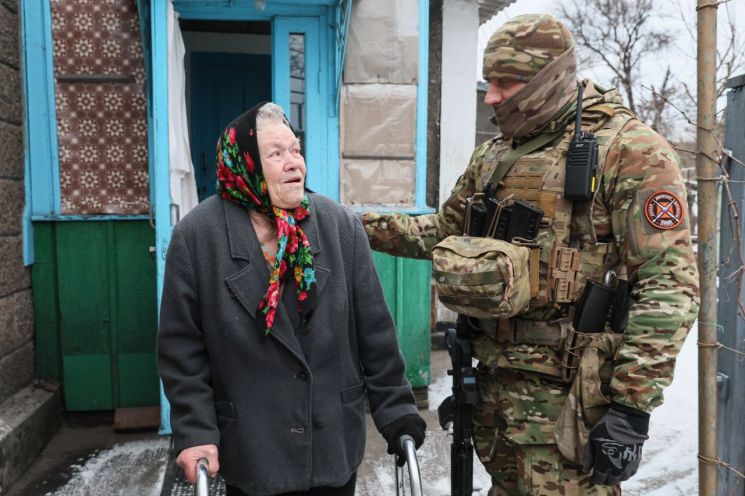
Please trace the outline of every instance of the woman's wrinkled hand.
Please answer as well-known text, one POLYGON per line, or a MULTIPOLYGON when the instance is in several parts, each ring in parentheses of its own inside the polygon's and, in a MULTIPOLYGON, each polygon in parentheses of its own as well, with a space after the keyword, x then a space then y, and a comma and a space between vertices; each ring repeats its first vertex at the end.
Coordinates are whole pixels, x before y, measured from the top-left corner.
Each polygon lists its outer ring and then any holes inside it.
POLYGON ((187 448, 181 451, 176 460, 177 465, 183 469, 185 477, 191 484, 196 484, 197 464, 198 460, 202 458, 206 459, 208 463, 208 473, 210 477, 215 477, 219 470, 218 451, 217 445, 212 444, 207 445, 201 445, 187 448))

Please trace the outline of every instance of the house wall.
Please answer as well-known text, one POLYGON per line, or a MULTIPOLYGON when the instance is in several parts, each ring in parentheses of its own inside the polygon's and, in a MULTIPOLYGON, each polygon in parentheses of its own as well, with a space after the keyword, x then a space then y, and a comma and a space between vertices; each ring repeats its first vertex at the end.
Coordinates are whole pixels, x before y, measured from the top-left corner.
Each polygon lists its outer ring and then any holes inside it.
POLYGON ((30 271, 24 267, 23 256, 22 217, 24 201, 23 105, 19 51, 19 5, 17 0, 0 0, 0 206, 0 307, 0 403, 21 389, 31 381, 34 368, 33 315, 30 271))
POLYGON ((403 207, 415 205, 417 88, 419 16, 417 0, 382 0, 378 2, 353 2, 346 51, 343 84, 341 95, 341 175, 340 195, 341 202, 348 205, 383 205, 403 207))
POLYGON ((476 119, 476 107, 473 100, 474 79, 476 72, 476 59, 473 55, 477 48, 477 41, 479 21, 478 16, 478 3, 471 0, 444 0, 443 5, 442 48, 442 87, 440 133, 441 137, 440 150, 440 189, 439 200, 441 205, 447 199, 457 179, 464 171, 472 153, 476 119))
POLYGON ((145 72, 136 2, 118 0, 102 3, 94 10, 88 0, 51 0, 57 128, 59 148, 61 208, 62 214, 113 214, 122 215, 145 214, 149 208, 149 190, 145 72))
POLYGON ((33 276, 35 319, 35 374, 39 379, 61 383, 67 410, 99 410, 130 406, 145 406, 158 404, 158 385, 154 358, 156 323, 155 262, 148 249, 155 244, 155 235, 146 215, 149 211, 148 134, 145 71, 136 3, 126 0, 112 0, 94 7, 86 0, 50 0, 54 78, 54 98, 58 144, 59 176, 60 204, 55 216, 33 218, 34 265, 33 276))
MULTIPOLYGON (((420 16, 418 0, 381 0, 376 2, 353 2, 346 48, 343 83, 341 90, 341 129, 340 199, 343 204, 365 207, 378 206, 404 209, 417 205, 417 132, 420 16)), ((373 257, 388 305, 397 327, 399 344, 406 363, 406 375, 416 392, 419 405, 426 408, 426 388, 430 382, 430 365, 429 361, 431 298, 430 285, 431 263, 427 261, 398 258, 375 252, 373 257)))

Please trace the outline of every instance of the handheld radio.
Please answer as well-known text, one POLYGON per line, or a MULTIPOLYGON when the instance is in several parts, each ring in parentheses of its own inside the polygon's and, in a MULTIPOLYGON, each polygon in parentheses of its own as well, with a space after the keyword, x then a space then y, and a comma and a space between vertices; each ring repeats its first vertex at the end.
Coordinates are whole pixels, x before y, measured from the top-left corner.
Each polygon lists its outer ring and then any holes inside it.
POLYGON ((597 186, 595 176, 597 164, 598 146, 595 134, 581 130, 581 122, 583 86, 580 82, 578 86, 578 95, 574 137, 569 145, 566 162, 566 172, 564 190, 564 198, 571 201, 587 201, 593 198, 597 186))

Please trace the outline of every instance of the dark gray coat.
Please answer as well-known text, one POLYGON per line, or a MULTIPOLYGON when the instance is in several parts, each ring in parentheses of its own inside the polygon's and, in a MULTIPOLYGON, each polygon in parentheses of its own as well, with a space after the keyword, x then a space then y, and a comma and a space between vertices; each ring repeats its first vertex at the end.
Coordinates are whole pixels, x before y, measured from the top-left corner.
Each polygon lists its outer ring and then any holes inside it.
POLYGON ((309 319, 300 319, 291 298, 282 298, 270 336, 263 336, 263 315, 256 316, 258 305, 268 286, 269 273, 247 212, 243 208, 214 196, 197 205, 174 229, 167 256, 158 338, 158 367, 171 408, 171 422, 176 452, 195 445, 216 444, 219 448, 220 471, 224 478, 250 495, 265 495, 302 490, 315 486, 340 486, 347 482, 362 460, 365 442, 365 391, 378 430, 403 415, 416 413, 412 390, 404 375, 404 364, 398 349, 394 325, 386 305, 362 225, 349 211, 324 197, 309 192, 311 215, 301 223, 312 248, 317 280, 317 297, 309 319))

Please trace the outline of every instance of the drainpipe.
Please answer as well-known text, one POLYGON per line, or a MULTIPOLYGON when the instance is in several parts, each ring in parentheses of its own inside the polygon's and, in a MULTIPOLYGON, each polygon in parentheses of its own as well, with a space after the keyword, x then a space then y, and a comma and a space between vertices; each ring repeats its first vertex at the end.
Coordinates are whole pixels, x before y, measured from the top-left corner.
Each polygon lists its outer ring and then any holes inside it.
POLYGON ((716 348, 717 338, 717 294, 716 281, 718 265, 716 248, 718 231, 716 217, 717 182, 713 180, 717 175, 717 164, 713 158, 719 155, 715 138, 716 90, 717 1, 713 0, 697 0, 697 74, 697 144, 696 167, 699 179, 698 262, 700 277, 701 303, 699 315, 699 347, 698 351, 699 373, 699 495, 704 496, 715 496, 717 489, 717 445, 716 441, 717 427, 717 386, 716 382, 717 362, 716 348))

